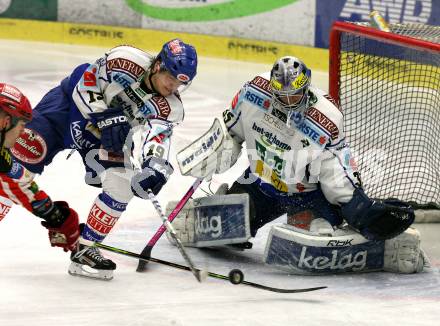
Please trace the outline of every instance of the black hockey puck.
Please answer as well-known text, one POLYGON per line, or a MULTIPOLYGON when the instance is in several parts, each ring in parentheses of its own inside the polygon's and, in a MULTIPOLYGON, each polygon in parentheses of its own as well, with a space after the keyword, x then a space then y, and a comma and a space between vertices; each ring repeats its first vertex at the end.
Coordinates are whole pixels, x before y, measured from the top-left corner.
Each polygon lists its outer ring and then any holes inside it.
POLYGON ((238 269, 234 269, 230 271, 228 276, 231 283, 236 285, 242 283, 244 279, 244 275, 242 271, 238 269))

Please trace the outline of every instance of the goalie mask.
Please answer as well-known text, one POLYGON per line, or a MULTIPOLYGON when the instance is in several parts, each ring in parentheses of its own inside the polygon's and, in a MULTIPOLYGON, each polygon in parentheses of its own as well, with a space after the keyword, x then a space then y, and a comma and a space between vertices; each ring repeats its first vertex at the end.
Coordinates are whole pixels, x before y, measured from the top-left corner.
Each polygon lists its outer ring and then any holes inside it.
POLYGON ((281 58, 275 62, 271 71, 270 78, 270 84, 274 101, 289 111, 297 111, 306 106, 308 101, 308 91, 311 81, 311 72, 302 61, 297 58, 291 56, 287 56, 281 58))

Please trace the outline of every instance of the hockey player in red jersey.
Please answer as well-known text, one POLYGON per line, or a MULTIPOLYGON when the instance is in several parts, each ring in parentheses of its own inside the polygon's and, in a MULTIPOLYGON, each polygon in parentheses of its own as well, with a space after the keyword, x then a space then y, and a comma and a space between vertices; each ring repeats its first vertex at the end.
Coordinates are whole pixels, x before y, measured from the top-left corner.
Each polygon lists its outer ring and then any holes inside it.
POLYGON ((256 76, 240 89, 223 115, 223 133, 220 128, 211 130, 178 155, 179 166, 184 174, 202 177, 211 172, 205 166, 211 165, 217 173, 223 173, 234 164, 242 150, 242 145, 246 144, 249 165, 241 177, 228 188, 222 187, 224 195, 198 199, 188 206, 193 212, 184 212, 172 223, 184 243, 198 247, 230 245, 248 248, 252 245, 247 240, 255 235, 261 227, 284 214, 288 215, 289 225, 272 226, 265 252, 265 262, 296 273, 307 274, 383 270, 405 273, 419 271, 423 266, 424 259, 420 247, 420 236, 415 229, 406 230, 414 222, 414 210, 399 200, 380 200, 370 199, 362 188, 359 172, 344 133, 342 113, 327 94, 311 85, 311 70, 298 58, 287 56, 276 61, 270 72, 256 76), (224 144, 214 146, 221 138, 224 144), (203 149, 196 148, 197 144, 203 144, 203 149), (207 156, 205 160, 201 160, 202 154, 207 156))
POLYGON ((77 214, 64 202, 52 202, 48 195, 44 191, 40 190, 35 182, 33 182, 33 174, 30 172, 12 156, 10 150, 14 145, 17 139, 23 132, 26 124, 32 120, 32 108, 26 96, 14 86, 0 82, 0 140, 1 144, 0 161, 0 220, 2 220, 9 211, 11 207, 12 203, 20 204, 35 215, 43 219, 42 225, 48 229, 49 237, 52 246, 62 247, 66 251, 71 250, 75 248, 79 237, 79 223, 77 214))
POLYGON ((65 149, 75 149, 82 158, 86 172, 85 182, 103 189, 94 201, 81 234, 79 248, 71 253, 70 274, 111 280, 116 266, 114 262, 102 256, 99 250, 89 243, 103 241, 125 210, 134 195, 148 200, 147 188, 157 195, 174 170, 168 161, 170 138, 174 127, 184 120, 184 111, 179 92, 188 86, 196 75, 197 55, 194 48, 178 38, 165 43, 157 56, 153 56, 137 48, 125 45, 113 48, 92 63, 85 63, 75 68, 69 76, 61 81, 60 85, 49 91, 33 110, 34 118, 12 150, 16 159, 33 173, 42 173, 44 168, 49 165, 56 154, 65 149))

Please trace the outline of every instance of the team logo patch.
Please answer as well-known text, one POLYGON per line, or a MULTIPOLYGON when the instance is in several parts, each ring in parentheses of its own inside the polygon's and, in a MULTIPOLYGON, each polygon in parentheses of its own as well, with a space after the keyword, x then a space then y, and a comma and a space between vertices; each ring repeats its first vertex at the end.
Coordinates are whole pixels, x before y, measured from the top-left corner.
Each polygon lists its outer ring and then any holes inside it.
POLYGON ((189 77, 185 74, 178 74, 177 77, 178 80, 182 82, 184 82, 184 83, 189 81, 189 77))
POLYGON ((331 137, 331 139, 336 139, 339 135, 339 131, 335 123, 326 116, 321 112, 315 108, 311 107, 307 110, 306 115, 325 131, 328 132, 331 137))
POLYGON ((11 178, 14 179, 20 179, 24 174, 24 168, 20 163, 16 162, 14 162, 11 168, 11 169, 7 175, 11 178))
POLYGON ((165 134, 160 134, 156 136, 151 139, 153 141, 157 142, 159 144, 163 144, 164 140, 166 136, 165 134))
POLYGON ((161 117, 166 119, 169 115, 171 112, 171 108, 168 102, 164 97, 160 96, 153 96, 151 99, 151 100, 154 104, 160 116, 161 117))
POLYGON ((96 67, 92 67, 94 68, 90 71, 85 71, 83 75, 84 82, 84 86, 91 87, 93 87, 97 85, 96 77, 96 73, 97 71, 96 67))
POLYGON ((17 102, 20 102, 21 98, 21 94, 20 91, 16 88, 12 86, 8 85, 4 85, 4 86, 1 90, 0 94, 13 100, 17 102))
POLYGON ((112 71, 117 72, 121 72, 126 73, 130 75, 136 79, 143 75, 145 71, 143 67, 139 66, 138 64, 127 59, 121 58, 118 58, 107 61, 106 66, 107 71, 108 73, 112 71))
POLYGON ((251 89, 250 89, 244 94, 244 98, 248 101, 266 110, 268 109, 270 105, 270 101, 269 100, 264 98, 264 95, 261 94, 256 92, 251 89))
POLYGON ((250 83, 252 85, 264 92, 268 93, 268 95, 270 95, 272 91, 271 90, 270 81, 260 76, 256 76, 250 83))
POLYGON ((13 148, 11 148, 11 153, 17 158, 25 163, 34 164, 40 163, 45 157, 47 153, 47 145, 45 141, 42 136, 38 133, 30 129, 25 128, 24 132, 20 135, 15 144, 13 148))
MULTIPOLYGON (((308 120, 298 125, 298 129, 303 133, 310 139, 321 146, 323 146, 328 142, 328 138, 327 136, 322 134, 319 129, 317 130, 308 120)), ((304 141, 303 144, 304 146, 304 141)))
POLYGON ((177 39, 173 40, 168 43, 168 46, 171 52, 175 55, 179 54, 183 52, 183 49, 181 45, 179 40, 177 39))

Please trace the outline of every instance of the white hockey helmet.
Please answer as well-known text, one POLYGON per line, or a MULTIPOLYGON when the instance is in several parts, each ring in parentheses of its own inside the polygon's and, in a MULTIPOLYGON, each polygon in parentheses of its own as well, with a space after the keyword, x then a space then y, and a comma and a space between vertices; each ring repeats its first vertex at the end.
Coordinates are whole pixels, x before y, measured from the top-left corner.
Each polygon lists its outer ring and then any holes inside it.
POLYGON ((270 78, 270 84, 272 91, 273 99, 283 107, 289 110, 297 110, 303 107, 305 107, 308 101, 308 91, 311 81, 311 71, 302 61, 295 57, 291 56, 285 56, 275 62, 271 71, 270 78))

